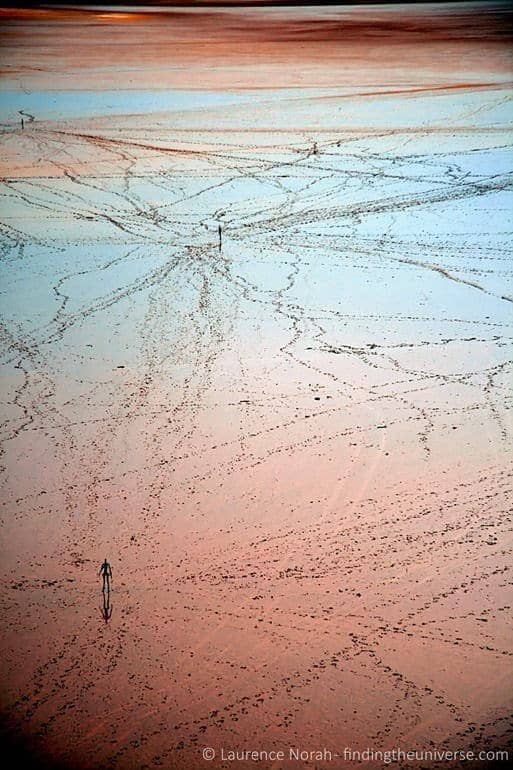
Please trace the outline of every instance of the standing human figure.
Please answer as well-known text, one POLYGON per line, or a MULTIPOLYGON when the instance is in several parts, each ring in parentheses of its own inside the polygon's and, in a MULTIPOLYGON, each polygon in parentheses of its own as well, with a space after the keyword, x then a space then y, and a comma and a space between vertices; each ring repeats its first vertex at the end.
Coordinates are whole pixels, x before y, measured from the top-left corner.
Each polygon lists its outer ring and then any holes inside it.
POLYGON ((106 558, 100 568, 99 575, 101 575, 103 579, 103 585, 102 590, 104 593, 106 589, 110 593, 110 580, 112 577, 112 569, 106 558))
POLYGON ((218 223, 218 229, 219 247, 219 251, 221 251, 222 247, 222 230, 221 225, 222 224, 218 223))
POLYGON ((24 130, 24 120, 22 116, 21 121, 21 129, 24 130))

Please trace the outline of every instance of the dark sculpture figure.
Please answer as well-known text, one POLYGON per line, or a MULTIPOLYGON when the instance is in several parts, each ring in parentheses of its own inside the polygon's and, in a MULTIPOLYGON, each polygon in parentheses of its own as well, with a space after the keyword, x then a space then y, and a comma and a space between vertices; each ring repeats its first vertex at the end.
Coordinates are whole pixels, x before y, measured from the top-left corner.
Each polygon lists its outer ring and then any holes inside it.
POLYGON ((105 591, 110 592, 110 581, 112 577, 112 569, 106 558, 100 568, 99 575, 101 575, 103 579, 103 584, 102 591, 105 592, 105 591))

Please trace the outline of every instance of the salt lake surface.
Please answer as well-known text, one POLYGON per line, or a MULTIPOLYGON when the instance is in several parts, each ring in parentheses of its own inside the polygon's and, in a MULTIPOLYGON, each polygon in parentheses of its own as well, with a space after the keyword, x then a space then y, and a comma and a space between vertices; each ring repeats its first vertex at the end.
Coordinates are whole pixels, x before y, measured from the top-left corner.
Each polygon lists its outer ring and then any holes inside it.
MULTIPOLYGON (((5 12, 2 29, 1 161, 2 317, 2 706, 6 732, 48 768, 247 768, 248 762, 223 760, 221 750, 331 750, 323 768, 347 768, 343 749, 498 750, 510 745, 512 674, 512 252, 511 55, 504 32, 506 5, 471 4, 414 7, 141 13, 5 12), (105 556, 113 566, 113 584, 106 606, 97 571, 105 556), (210 763, 201 756, 207 746, 217 754, 210 763)), ((272 767, 315 767, 315 762, 283 760, 272 767)))

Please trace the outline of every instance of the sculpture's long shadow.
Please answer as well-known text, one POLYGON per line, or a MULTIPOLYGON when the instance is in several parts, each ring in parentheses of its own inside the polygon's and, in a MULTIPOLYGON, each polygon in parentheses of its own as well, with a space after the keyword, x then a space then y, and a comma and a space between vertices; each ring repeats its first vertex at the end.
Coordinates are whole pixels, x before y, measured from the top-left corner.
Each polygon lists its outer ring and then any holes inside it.
POLYGON ((103 603, 101 609, 101 614, 106 624, 112 617, 113 606, 110 601, 110 585, 107 589, 102 591, 103 603))

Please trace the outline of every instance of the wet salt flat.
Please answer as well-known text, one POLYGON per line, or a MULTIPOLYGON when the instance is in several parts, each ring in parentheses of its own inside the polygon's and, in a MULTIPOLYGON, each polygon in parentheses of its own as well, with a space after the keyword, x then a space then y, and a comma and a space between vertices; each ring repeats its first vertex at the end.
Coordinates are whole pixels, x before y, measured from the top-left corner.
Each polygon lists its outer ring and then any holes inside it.
MULTIPOLYGON (((154 64, 134 63, 135 88, 106 64, 99 87, 97 59, 74 87, 45 36, 56 74, 33 71, 10 59, 1 101, 2 369, 2 706, 7 733, 51 768, 244 768, 255 763, 226 757, 229 750, 285 751, 285 760, 259 762, 260 767, 348 767, 343 750, 500 750, 509 746, 512 681, 511 590, 512 424, 511 77, 499 42, 475 72, 400 61, 368 72, 356 57, 337 85, 314 54, 314 83, 299 85, 290 62, 276 83, 264 68, 271 55, 257 47, 253 88, 240 86, 250 67, 222 70, 223 88, 200 75, 195 89, 178 82, 186 68, 177 53, 176 81, 153 91, 147 86, 154 64), (102 595, 98 568, 106 556, 113 568, 112 591, 102 595), (331 759, 291 759, 289 748, 332 751, 331 759), (207 746, 216 752, 211 762, 201 756, 207 746)), ((7 43, 24 63, 23 39, 37 19, 9 21, 7 43)), ((127 32, 134 45, 148 33, 145 19, 127 32)), ((464 56, 479 60, 480 44, 471 40, 464 56)))

